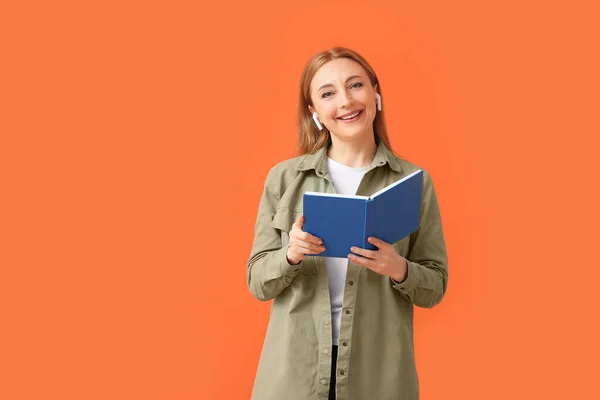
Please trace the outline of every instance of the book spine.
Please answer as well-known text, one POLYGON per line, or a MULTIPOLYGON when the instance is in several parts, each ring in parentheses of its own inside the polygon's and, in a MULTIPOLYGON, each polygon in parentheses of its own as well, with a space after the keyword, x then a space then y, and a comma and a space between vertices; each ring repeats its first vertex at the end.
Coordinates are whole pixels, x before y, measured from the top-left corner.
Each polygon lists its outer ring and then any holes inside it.
POLYGON ((365 230, 363 238, 363 248, 370 249, 375 249, 375 246, 368 242, 369 236, 373 235, 374 211, 374 202, 371 198, 365 202, 365 230))

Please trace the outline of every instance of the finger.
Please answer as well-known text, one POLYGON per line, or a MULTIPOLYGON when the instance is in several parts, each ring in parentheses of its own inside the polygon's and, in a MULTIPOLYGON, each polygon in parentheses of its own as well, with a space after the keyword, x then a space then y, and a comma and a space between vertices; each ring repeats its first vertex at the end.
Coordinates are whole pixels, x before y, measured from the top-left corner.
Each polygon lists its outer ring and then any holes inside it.
MULTIPOLYGON (((297 228, 298 232, 294 232, 299 239, 317 244, 322 244, 322 240, 319 238, 307 232, 304 232, 303 229, 304 215, 300 215, 296 221, 292 226, 296 228, 297 228)), ((292 232, 290 232, 290 237, 292 234, 292 232)))
POLYGON ((302 240, 298 240, 294 243, 298 246, 304 249, 311 250, 313 253, 310 254, 316 254, 322 252, 326 249, 325 246, 321 245, 317 245, 312 243, 303 241, 302 240))
POLYGON ((318 245, 322 244, 322 240, 319 238, 307 232, 302 231, 301 229, 293 228, 290 232, 290 238, 294 238, 301 241, 310 242, 318 245))
POLYGON ((298 233, 297 237, 301 240, 302 240, 306 242, 310 242, 316 244, 322 244, 322 240, 319 238, 307 232, 302 231, 304 232, 298 233))
POLYGON ((374 259, 378 258, 380 252, 376 251, 370 250, 357 247, 353 246, 351 249, 352 252, 362 256, 370 259, 374 259))
POLYGON ((368 240, 369 242, 379 248, 390 246, 390 244, 380 239, 373 237, 369 237, 368 240))
POLYGON ((349 260, 364 267, 374 270, 377 264, 374 260, 356 255, 352 254, 349 254, 348 257, 349 260))
POLYGON ((321 246, 317 246, 309 244, 303 245, 304 244, 299 244, 295 243, 291 250, 302 254, 317 254, 322 253, 325 249, 325 248, 321 246))
POLYGON ((301 214, 293 224, 292 226, 294 227, 295 226, 299 228, 300 229, 302 229, 304 218, 303 214, 302 216, 301 214))

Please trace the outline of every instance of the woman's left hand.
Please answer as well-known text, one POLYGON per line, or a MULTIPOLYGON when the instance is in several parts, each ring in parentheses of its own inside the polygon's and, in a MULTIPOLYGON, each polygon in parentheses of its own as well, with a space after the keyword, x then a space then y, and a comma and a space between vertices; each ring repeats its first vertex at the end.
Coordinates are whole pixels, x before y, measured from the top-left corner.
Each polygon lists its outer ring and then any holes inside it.
POLYGON ((406 278, 407 272, 407 264, 406 259, 397 253, 393 245, 373 237, 369 237, 368 241, 379 249, 377 250, 369 250, 357 247, 352 247, 351 251, 359 255, 349 254, 348 259, 353 262, 374 271, 379 274, 388 276, 397 282, 401 282, 406 278))

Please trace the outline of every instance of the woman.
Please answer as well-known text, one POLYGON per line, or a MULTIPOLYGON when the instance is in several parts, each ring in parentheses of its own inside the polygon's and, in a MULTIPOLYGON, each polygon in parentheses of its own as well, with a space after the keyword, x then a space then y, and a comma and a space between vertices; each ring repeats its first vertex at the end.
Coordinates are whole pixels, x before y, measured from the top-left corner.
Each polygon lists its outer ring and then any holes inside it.
POLYGON ((419 392, 413 345, 413 306, 432 307, 441 301, 446 291, 448 275, 446 249, 436 195, 429 175, 424 171, 419 230, 396 243, 386 243, 377 238, 368 239, 378 248, 374 251, 354 248, 347 258, 318 257, 324 248, 320 239, 303 231, 302 196, 305 191, 369 195, 421 168, 394 155, 388 139, 382 105, 381 88, 375 73, 367 61, 354 51, 343 48, 334 48, 329 51, 316 54, 308 62, 301 78, 298 140, 301 156, 280 162, 268 172, 259 207, 252 250, 247 266, 247 283, 252 294, 261 301, 273 300, 268 327, 255 381, 252 398, 256 400, 335 399, 354 400, 419 399, 419 392))

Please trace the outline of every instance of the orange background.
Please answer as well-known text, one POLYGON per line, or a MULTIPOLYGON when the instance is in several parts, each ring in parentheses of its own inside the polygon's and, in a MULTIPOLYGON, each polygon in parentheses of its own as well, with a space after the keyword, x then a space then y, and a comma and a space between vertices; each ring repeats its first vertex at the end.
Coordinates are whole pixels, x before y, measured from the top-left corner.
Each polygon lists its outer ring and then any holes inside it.
POLYGON ((297 1, 260 1, 248 2, 54 2, 6 1, 0 8, 1 59, 0 90, 1 239, 0 244, 0 399, 249 399, 271 305, 255 300, 246 288, 245 267, 252 243, 254 222, 264 179, 270 166, 294 155, 298 82, 303 65, 314 52, 339 44, 356 49, 370 61, 380 77, 392 145, 397 152, 431 172, 440 199, 450 261, 449 289, 443 303, 431 310, 416 309, 416 354, 423 399, 598 399, 598 320, 598 171, 600 84, 598 8, 593 1, 297 1))

